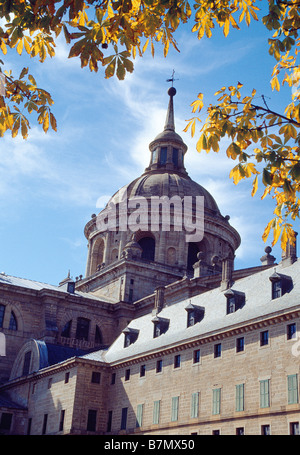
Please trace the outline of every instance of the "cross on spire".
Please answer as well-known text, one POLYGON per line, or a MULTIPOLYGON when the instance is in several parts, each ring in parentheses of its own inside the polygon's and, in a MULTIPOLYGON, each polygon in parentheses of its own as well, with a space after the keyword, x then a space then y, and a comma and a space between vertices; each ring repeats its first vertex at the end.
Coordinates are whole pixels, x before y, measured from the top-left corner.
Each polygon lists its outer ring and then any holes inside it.
POLYGON ((166 82, 172 82, 172 86, 173 88, 173 84, 175 80, 179 80, 174 78, 175 71, 174 68, 172 74, 171 78, 167 79, 166 82))

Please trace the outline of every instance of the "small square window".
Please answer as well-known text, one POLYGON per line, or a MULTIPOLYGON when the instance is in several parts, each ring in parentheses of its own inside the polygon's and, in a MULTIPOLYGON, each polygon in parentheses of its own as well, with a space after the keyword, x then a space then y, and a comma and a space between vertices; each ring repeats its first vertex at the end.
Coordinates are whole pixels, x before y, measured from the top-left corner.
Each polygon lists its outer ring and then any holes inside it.
POLYGON ((125 374, 125 381, 128 381, 130 378, 130 369, 126 369, 125 374))
POLYGON ((264 435, 268 435, 272 434, 270 432, 270 425, 262 425, 261 428, 261 434, 264 435))
POLYGON ((180 355, 176 355, 174 358, 174 368, 179 368, 181 364, 181 357, 180 355))
POLYGON ((102 373, 93 371, 92 374, 91 382, 96 384, 100 384, 101 374, 102 373))
POLYGON ((219 344, 215 344, 214 347, 214 357, 216 358, 221 357, 221 343, 217 343, 219 344))
POLYGON ((291 422, 290 425, 290 434, 293 435, 300 435, 299 424, 299 422, 291 422))

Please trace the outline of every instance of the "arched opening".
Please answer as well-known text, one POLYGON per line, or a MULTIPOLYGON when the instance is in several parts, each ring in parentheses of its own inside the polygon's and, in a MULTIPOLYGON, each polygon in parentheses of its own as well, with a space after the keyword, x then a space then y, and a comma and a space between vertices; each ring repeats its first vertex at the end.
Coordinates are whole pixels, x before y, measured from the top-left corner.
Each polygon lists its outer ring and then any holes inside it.
POLYGON ((187 270, 192 272, 194 270, 193 267, 194 263, 197 262, 197 255, 199 252, 199 248, 197 244, 192 242, 190 242, 188 248, 187 269, 187 270))
POLYGON ((93 274, 97 272, 97 268, 102 265, 104 256, 104 241, 102 238, 98 238, 95 242, 95 243, 92 249, 91 261, 90 274, 93 274))
POLYGON ((97 345, 101 345, 103 343, 101 330, 100 329, 98 325, 96 325, 95 334, 95 344, 97 345))
POLYGON ((142 249, 142 256, 141 254, 142 259, 148 260, 150 261, 154 261, 155 255, 155 239, 151 237, 142 237, 138 242, 142 249))

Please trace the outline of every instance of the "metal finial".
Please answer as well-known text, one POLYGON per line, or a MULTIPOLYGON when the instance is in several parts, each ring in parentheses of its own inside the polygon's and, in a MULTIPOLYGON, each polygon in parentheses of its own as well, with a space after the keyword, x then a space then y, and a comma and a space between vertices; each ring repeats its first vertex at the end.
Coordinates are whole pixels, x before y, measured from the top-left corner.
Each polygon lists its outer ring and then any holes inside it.
POLYGON ((173 88, 173 84, 175 80, 179 80, 174 78, 175 71, 174 68, 172 74, 171 78, 167 79, 166 82, 172 82, 172 86, 173 88))

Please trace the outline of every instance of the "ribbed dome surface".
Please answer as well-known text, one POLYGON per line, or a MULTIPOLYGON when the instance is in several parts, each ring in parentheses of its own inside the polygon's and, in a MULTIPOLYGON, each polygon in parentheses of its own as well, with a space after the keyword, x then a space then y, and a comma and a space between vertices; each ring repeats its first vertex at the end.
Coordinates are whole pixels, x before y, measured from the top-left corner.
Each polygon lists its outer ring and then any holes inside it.
POLYGON ((166 172, 152 171, 142 175, 129 184, 122 188, 109 200, 114 203, 120 202, 126 190, 127 192, 127 199, 132 198, 135 196, 141 196, 149 199, 152 196, 166 196, 170 198, 176 195, 180 196, 182 198, 185 196, 204 196, 204 208, 220 215, 219 209, 214 199, 209 192, 200 185, 194 181, 187 175, 181 175, 176 173, 166 172))

